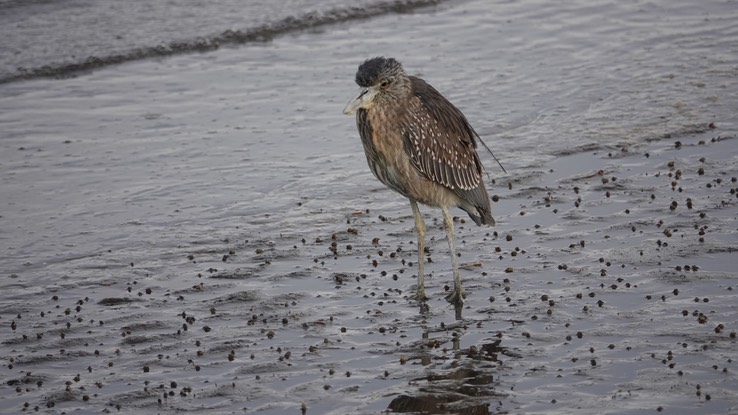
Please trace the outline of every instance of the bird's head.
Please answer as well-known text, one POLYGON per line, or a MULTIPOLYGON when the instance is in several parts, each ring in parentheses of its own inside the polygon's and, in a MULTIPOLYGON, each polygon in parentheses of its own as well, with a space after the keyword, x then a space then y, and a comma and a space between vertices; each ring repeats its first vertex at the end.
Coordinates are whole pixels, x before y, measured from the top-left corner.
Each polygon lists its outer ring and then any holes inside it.
POLYGON ((393 58, 376 57, 367 60, 359 66, 355 80, 361 89, 357 97, 350 102, 344 109, 344 114, 353 114, 360 108, 367 109, 376 105, 386 105, 399 102, 397 100, 408 94, 410 90, 409 80, 401 64, 393 58))

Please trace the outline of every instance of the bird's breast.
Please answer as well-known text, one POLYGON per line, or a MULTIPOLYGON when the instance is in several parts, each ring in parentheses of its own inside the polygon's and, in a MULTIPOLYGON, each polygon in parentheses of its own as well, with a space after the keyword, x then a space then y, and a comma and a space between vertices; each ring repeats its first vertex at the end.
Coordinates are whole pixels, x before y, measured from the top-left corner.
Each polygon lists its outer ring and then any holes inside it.
POLYGON ((409 181, 408 175, 411 167, 409 161, 404 153, 402 138, 402 130, 397 127, 396 119, 390 121, 386 112, 374 107, 357 112, 357 123, 369 166, 373 173, 382 183, 405 196, 409 196, 407 185, 409 181))

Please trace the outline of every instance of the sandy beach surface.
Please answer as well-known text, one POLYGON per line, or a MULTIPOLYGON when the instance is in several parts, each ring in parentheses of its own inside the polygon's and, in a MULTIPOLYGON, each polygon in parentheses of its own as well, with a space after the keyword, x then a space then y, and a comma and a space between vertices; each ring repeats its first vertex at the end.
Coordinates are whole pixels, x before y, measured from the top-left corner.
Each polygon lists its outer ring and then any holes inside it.
POLYGON ((364 414, 391 412, 441 414, 738 414, 738 35, 736 2, 518 2, 471 0, 416 7, 388 7, 387 11, 289 27, 269 39, 246 40, 197 53, 178 53, 55 73, 41 71, 0 85, 0 413, 364 414), (414 226, 408 201, 382 186, 369 172, 354 121, 340 112, 358 88, 352 80, 359 62, 378 55, 397 57, 410 74, 421 75, 457 105, 506 167, 505 174, 488 154, 482 153, 497 226, 480 228, 457 210, 456 237, 467 297, 459 315, 443 298, 453 279, 440 211, 421 207, 428 226, 427 311, 413 299, 417 271, 414 226))

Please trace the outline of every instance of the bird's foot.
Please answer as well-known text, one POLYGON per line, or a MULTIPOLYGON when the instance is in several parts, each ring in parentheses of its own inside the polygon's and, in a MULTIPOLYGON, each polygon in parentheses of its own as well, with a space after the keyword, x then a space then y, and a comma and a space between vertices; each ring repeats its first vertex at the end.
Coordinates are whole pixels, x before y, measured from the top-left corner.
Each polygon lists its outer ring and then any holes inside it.
POLYGON ((460 289, 455 288, 446 296, 446 300, 450 303, 457 305, 462 305, 464 301, 465 295, 464 291, 460 289))
POLYGON ((417 292, 415 296, 413 297, 418 301, 425 302, 428 298, 425 293, 424 287, 420 286, 422 287, 419 287, 417 292))

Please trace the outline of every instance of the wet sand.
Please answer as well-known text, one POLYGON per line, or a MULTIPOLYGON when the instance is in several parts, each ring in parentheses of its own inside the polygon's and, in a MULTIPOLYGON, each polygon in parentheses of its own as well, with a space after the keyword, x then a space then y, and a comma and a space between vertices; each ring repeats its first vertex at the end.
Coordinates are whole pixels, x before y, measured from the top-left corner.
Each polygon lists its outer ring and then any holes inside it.
MULTIPOLYGON (((76 410, 165 413, 194 410, 210 413, 298 413, 304 403, 308 413, 377 413, 386 409, 440 413, 585 413, 595 408, 605 412, 726 413, 736 410, 735 356, 738 315, 735 308, 736 195, 738 171, 731 150, 735 142, 712 131, 650 143, 634 151, 615 153, 596 151, 563 156, 523 175, 493 184, 499 225, 485 230, 460 217, 458 234, 467 298, 460 322, 443 298, 452 281, 440 215, 426 210, 432 242, 428 262, 429 311, 422 313, 413 298, 416 270, 412 219, 403 205, 378 211, 369 205, 348 212, 311 233, 294 232, 235 240, 184 243, 159 262, 175 264, 177 274, 135 262, 103 265, 107 253, 98 253, 98 272, 109 275, 104 281, 82 284, 69 279, 52 288, 39 287, 14 307, 4 306, 5 407, 10 411, 72 412, 76 410)), ((294 208, 310 221, 326 219, 308 198, 296 199, 294 208)))
POLYGON ((1 85, 2 291, 0 306, 1 413, 150 413, 369 414, 382 412, 560 414, 619 413, 713 414, 738 412, 736 277, 738 178, 735 65, 723 55, 735 36, 722 32, 724 21, 712 13, 713 27, 705 27, 686 10, 662 21, 659 10, 641 9, 642 26, 620 7, 548 10, 590 31, 592 43, 565 24, 539 25, 539 11, 506 4, 485 15, 485 2, 468 2, 333 27, 323 32, 292 34, 264 44, 113 67, 64 80, 39 80, 1 85), (428 227, 427 311, 412 299, 417 268, 413 222, 407 201, 381 186, 367 168, 353 120, 339 113, 356 88, 352 77, 360 60, 380 53, 400 58, 411 73, 420 73, 461 107, 509 171, 505 175, 484 155, 496 228, 478 228, 458 210, 457 242, 467 296, 459 321, 443 295, 453 281, 440 212, 422 207, 428 227), (492 33, 494 53, 480 53, 478 44, 492 33), (618 32, 619 18, 632 23, 633 32, 618 32), (396 42, 398 25, 408 42, 396 42))

